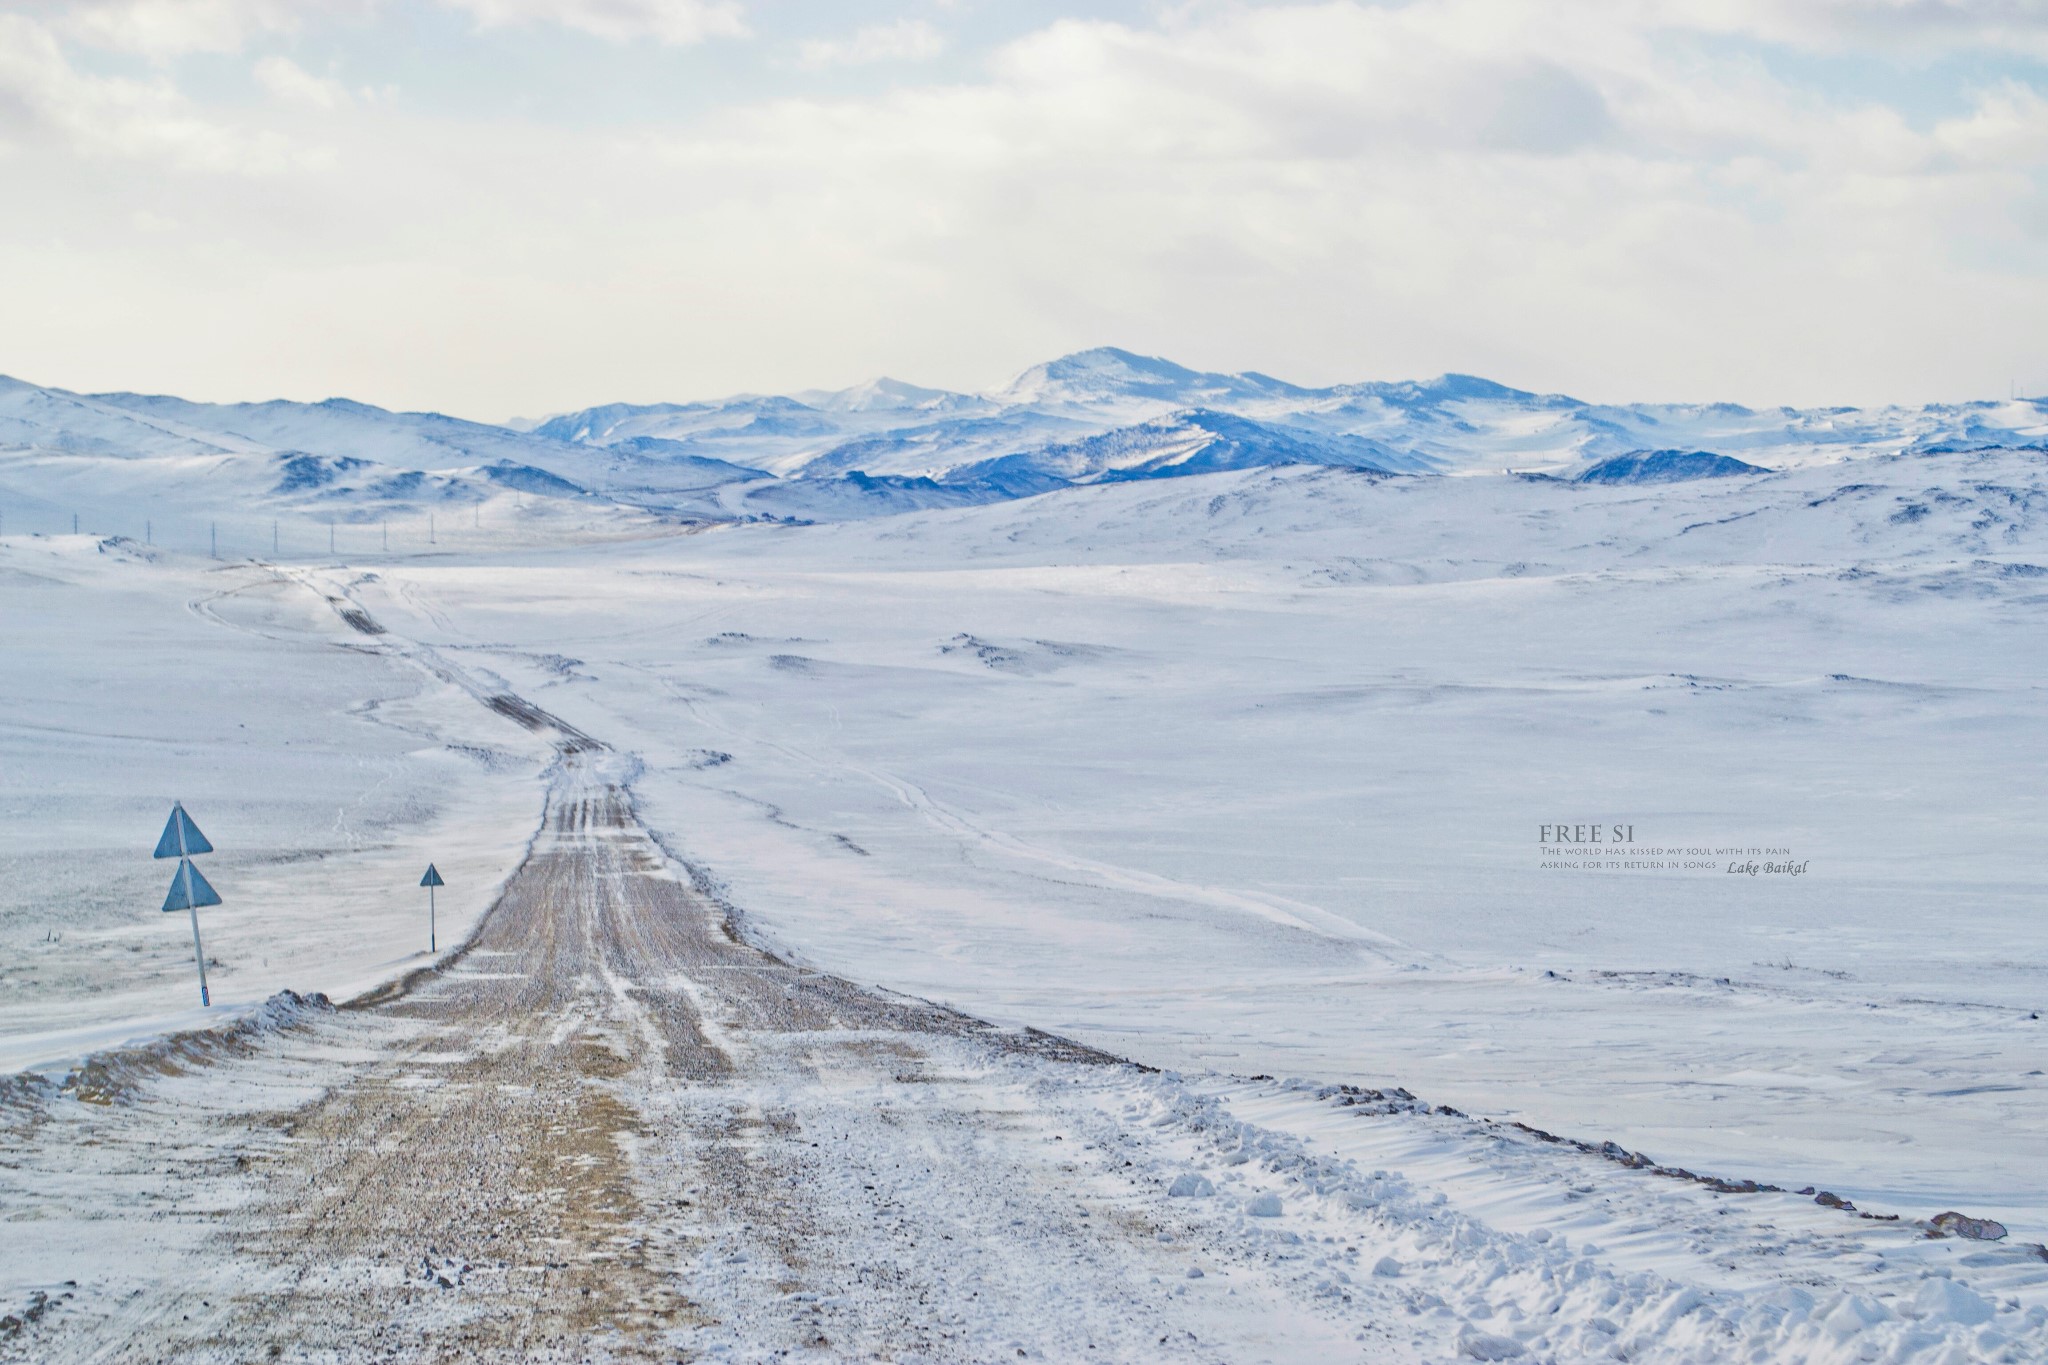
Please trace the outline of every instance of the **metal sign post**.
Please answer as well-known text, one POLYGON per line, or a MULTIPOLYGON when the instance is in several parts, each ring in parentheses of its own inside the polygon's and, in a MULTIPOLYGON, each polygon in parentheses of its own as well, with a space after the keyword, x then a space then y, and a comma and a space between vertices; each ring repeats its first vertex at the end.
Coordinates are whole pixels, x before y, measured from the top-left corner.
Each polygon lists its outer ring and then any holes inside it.
POLYGON ((435 889, 446 884, 434 865, 430 864, 420 882, 421 886, 426 887, 429 891, 430 915, 430 953, 436 951, 435 911, 435 889))
POLYGON ((203 1006, 210 1006, 210 996, 205 973, 205 959, 197 917, 197 908, 222 904, 220 896, 190 861, 190 855, 212 853, 213 847, 183 809, 181 802, 174 802, 173 809, 153 856, 158 859, 177 857, 179 864, 162 909, 165 914, 187 909, 190 914, 203 1006))

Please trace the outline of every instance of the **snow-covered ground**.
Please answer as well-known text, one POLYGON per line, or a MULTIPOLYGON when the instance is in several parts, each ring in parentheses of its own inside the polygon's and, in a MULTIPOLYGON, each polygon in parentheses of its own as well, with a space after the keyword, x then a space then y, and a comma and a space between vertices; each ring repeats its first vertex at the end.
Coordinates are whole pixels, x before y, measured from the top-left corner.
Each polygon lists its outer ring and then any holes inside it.
MULTIPOLYGON (((0 539, 6 692, 0 1052, 12 1069, 177 1026, 194 990, 182 919, 157 914, 166 868, 146 858, 170 798, 181 797, 222 851, 207 866, 229 903, 205 914, 218 998, 250 1004, 280 985, 342 994, 420 961, 419 870, 431 856, 448 875, 442 943, 454 942, 517 864, 538 821, 547 746, 477 701, 514 692, 638 761, 632 785, 646 823, 774 947, 807 964, 1180 1071, 1191 1091, 1106 1094, 1119 1123, 1144 1125, 1157 1104, 1199 1135, 1239 1122, 1361 1171, 1309 1173, 1317 1198, 1450 1209, 1473 1222, 1416 1234, 1430 1293, 1578 1273, 1521 1237, 1599 1238, 1601 1275, 1647 1274, 1712 1293, 1748 1359, 1822 1359, 1821 1339, 1778 1328, 1813 1317, 1848 1360, 1867 1343, 1897 1359, 2029 1359, 2042 1287, 2020 1243, 2048 1240, 2048 1085, 2041 1074, 2048 973, 2039 910, 2048 469, 2039 450, 1888 454, 1689 484, 1602 487, 1492 474, 1441 480, 1298 466, 1076 489, 1001 504, 818 527, 737 526, 637 539, 344 562, 220 563, 80 537, 0 539), (1711 1176, 1830 1191, 1906 1223, 1879 1227, 1791 1195, 1759 1195, 1771 1235, 1704 1236, 1727 1209, 1682 1185, 1476 1121, 1492 1118, 1625 1149, 1711 1176), (1953 1208, 2008 1224, 2006 1249, 1917 1251, 1913 1222, 1953 1208), (1407 1091, 1474 1117, 1335 1114, 1334 1083, 1407 1091), (1835 1298, 1800 1306, 1773 1269, 1827 1259, 1835 1298), (1801 1220, 1881 1240, 1846 1253, 1801 1220), (1586 1191, 1606 1207, 1598 1233, 1576 1229, 1586 1191)), ((1589 1336, 1544 1338, 1560 1360, 1594 1354, 1589 1336)))
POLYGON ((1388 481, 1298 469, 1052 496, 1023 504, 805 531, 739 530, 532 564, 394 569, 362 593, 372 611, 644 755, 649 818, 718 876, 764 933, 818 964, 1161 1063, 1400 1085, 1459 1107, 1622 1143, 1695 1168, 1833 1189, 1912 1212, 1978 1206, 2048 1235, 2037 890, 2042 797, 2026 776, 2043 758, 2039 456, 1933 456, 1671 491, 1569 489, 1518 480, 1388 481), (1546 867, 1543 825, 1630 825, 1643 868, 1546 867))
POLYGON ((86 1052, 202 1021, 187 916, 160 913, 175 864, 148 858, 174 799, 182 800, 219 851, 199 862, 226 902, 202 913, 210 985, 217 1004, 246 1008, 291 985, 349 995, 427 959, 427 904, 416 882, 431 859, 449 883, 438 895, 439 946, 452 947, 489 904, 534 830, 547 745, 484 712, 459 688, 401 660, 357 647, 369 643, 320 594, 271 569, 153 554, 133 545, 69 536, 0 541, 0 620, 5 620, 5 716, 0 718, 0 886, 0 1073, 65 1064, 86 1052))
POLYGON ((0 1109, 11 1157, 0 1169, 0 1299, 0 1360, 462 1360, 830 1359, 1272 1362, 1494 1360, 2032 1362, 2048 1350, 2048 1268, 2038 1247, 1927 1235, 1930 1225, 1754 1185, 1702 1181, 1630 1154, 1428 1107, 1402 1091, 1151 1072, 1074 1046, 775 962, 731 935, 728 914, 657 846, 619 785, 635 765, 580 738, 551 773, 547 825, 464 958, 350 1012, 282 995, 233 1030, 96 1061, 60 1096, 14 1094, 0 1109))

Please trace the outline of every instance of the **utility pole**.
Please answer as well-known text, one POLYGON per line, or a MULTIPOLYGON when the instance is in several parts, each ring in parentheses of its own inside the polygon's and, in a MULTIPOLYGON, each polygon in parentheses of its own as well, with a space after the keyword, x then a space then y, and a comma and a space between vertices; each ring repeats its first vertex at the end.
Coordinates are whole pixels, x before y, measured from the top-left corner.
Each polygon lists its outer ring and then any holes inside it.
POLYGON ((335 533, 333 521, 330 519, 329 530, 330 528, 330 555, 333 555, 335 551, 335 533))
POLYGON ((72 515, 72 532, 75 536, 79 531, 79 516, 74 512, 72 515))
POLYGON ((435 543, 435 539, 434 518, 430 512, 429 519, 429 539, 430 545, 435 543))
POLYGON ((273 558, 278 557, 279 538, 278 521, 274 517, 273 524, 273 558))
POLYGON ((217 523, 210 522, 210 557, 218 559, 217 540, 217 523))
POLYGON ((146 519, 145 526, 145 535, 146 545, 153 545, 153 522, 146 519))

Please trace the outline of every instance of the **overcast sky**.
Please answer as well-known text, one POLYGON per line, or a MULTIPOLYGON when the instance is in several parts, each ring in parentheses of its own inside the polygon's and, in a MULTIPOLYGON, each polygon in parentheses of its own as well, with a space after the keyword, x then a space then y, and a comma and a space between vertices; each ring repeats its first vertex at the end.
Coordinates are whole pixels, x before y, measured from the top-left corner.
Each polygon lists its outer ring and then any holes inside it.
POLYGON ((1001 0, 0 0, 0 372, 68 388, 158 390, 211 399, 334 396, 497 419, 587 405, 845 385, 881 374, 947 387, 989 388, 1035 360, 1102 343, 1313 383, 1462 371, 1586 397, 1869 403, 2048 391, 2048 2, 2024 0, 1431 0, 1388 4, 1001 0))

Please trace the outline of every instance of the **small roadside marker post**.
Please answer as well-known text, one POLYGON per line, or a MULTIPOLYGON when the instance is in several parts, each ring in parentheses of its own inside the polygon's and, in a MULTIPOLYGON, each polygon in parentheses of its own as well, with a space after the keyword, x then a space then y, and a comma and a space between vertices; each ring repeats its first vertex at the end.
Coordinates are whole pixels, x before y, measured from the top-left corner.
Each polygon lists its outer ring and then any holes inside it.
POLYGON ((430 863, 419 884, 429 890, 430 918, 430 953, 436 951, 435 910, 435 889, 446 884, 434 865, 430 863))
POLYGON ((178 857, 179 865, 162 909, 165 914, 187 909, 190 914, 203 1007, 211 1005, 205 973, 205 961, 197 917, 197 908, 222 904, 221 898, 189 860, 192 855, 210 853, 214 848, 184 810, 181 802, 174 802, 173 809, 153 856, 158 859, 178 857))

